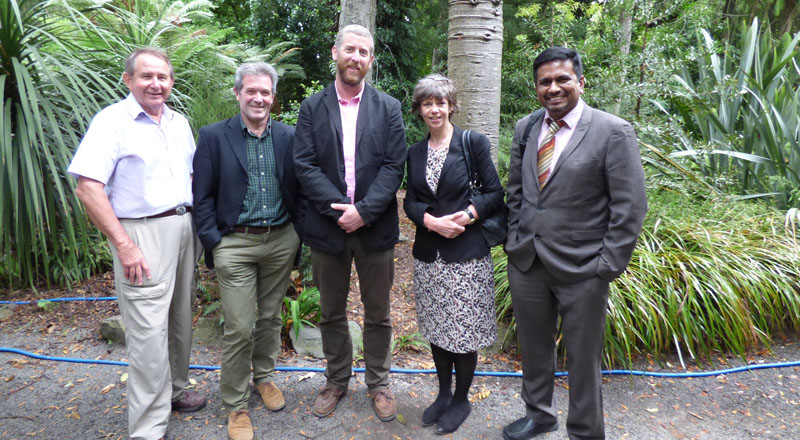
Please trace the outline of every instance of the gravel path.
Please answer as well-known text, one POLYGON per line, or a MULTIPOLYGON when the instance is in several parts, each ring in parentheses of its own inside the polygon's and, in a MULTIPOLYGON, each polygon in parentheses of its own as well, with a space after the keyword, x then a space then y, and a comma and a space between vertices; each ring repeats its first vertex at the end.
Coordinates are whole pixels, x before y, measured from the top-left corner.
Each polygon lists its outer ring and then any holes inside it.
MULTIPOLYGON (((706 378, 674 379, 622 376, 606 377, 603 388, 608 439, 800 439, 800 368, 790 367, 754 371, 706 378)), ((125 367, 92 365, 35 360, 16 354, 0 353, 0 439, 123 439, 126 432, 126 400, 125 367)), ((268 412, 254 394, 249 402, 257 439, 434 439, 433 428, 421 428, 419 420, 424 407, 435 397, 435 376, 427 374, 394 374, 392 388, 398 398, 398 419, 388 423, 378 422, 371 409, 361 373, 355 376, 343 401, 332 416, 320 420, 311 414, 311 402, 324 381, 322 373, 280 372, 279 386, 283 389, 287 402, 286 409, 275 413, 268 412)), ((96 332, 84 326, 61 327, 56 338, 37 323, 28 323, 12 331, 6 327, 0 334, 0 345, 48 355, 93 359, 125 360, 124 346, 105 343, 97 338, 96 332)), ((473 386, 473 413, 458 431, 446 439, 502 439, 501 428, 525 413, 519 396, 520 378, 478 377, 473 386)), ((168 434, 171 439, 226 439, 225 419, 218 392, 219 372, 193 370, 190 374, 194 388, 209 395, 208 408, 190 415, 173 413, 168 434)), ((752 362, 783 362, 800 360, 800 344, 787 343, 774 347, 774 354, 748 359, 752 362)), ((194 343, 192 364, 219 365, 218 349, 194 343)), ((295 357, 281 360, 283 366, 324 366, 321 361, 295 357)), ((566 408, 568 385, 566 380, 558 379, 555 396, 562 409, 566 408)), ((567 438, 564 426, 566 413, 562 410, 559 431, 538 437, 546 440, 567 438)), ((502 368, 493 363, 479 365, 478 370, 502 368)), ((740 359, 729 359, 727 367, 743 364, 740 359)))

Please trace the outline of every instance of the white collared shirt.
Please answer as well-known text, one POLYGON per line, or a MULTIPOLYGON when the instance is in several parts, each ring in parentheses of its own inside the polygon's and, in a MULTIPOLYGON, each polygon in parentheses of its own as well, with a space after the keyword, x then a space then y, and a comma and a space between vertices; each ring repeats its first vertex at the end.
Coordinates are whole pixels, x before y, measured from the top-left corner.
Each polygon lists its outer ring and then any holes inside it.
MULTIPOLYGON (((579 98, 579 100, 575 107, 566 115, 562 119, 567 125, 561 128, 555 135, 555 143, 553 152, 553 156, 550 167, 551 174, 561 154, 571 138, 583 112, 585 106, 583 100, 579 98)), ((546 120, 550 119, 549 111, 546 111, 545 116, 542 121, 542 127, 539 134, 537 145, 540 147, 549 127, 546 120)))
POLYGON ((103 109, 94 117, 68 168, 68 172, 76 177, 83 176, 103 183, 116 216, 120 218, 139 218, 157 214, 179 206, 191 206, 193 201, 191 186, 192 160, 195 149, 195 141, 188 122, 185 117, 164 105, 159 124, 152 119, 130 93, 127 98, 103 109))
POLYGON ((357 121, 361 98, 364 90, 364 86, 362 83, 362 89, 357 95, 348 100, 342 98, 337 87, 336 89, 337 97, 341 116, 343 140, 342 140, 345 171, 346 193, 352 204, 355 203, 354 197, 356 181, 356 166, 355 162, 356 154, 356 135, 357 121))

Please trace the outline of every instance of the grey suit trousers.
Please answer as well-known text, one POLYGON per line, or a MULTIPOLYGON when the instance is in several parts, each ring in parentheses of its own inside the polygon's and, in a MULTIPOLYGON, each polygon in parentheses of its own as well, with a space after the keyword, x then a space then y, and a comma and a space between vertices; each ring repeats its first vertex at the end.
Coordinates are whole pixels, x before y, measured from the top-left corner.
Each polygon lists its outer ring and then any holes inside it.
POLYGON ((570 439, 605 439, 601 387, 601 357, 608 297, 609 283, 598 276, 574 283, 566 283, 558 280, 549 273, 538 257, 528 272, 522 272, 512 264, 507 265, 514 312, 516 318, 518 337, 523 357, 523 384, 521 396, 525 403, 527 415, 538 423, 546 425, 557 422, 557 412, 553 399, 553 393, 556 362, 555 340, 559 315, 566 346, 569 378, 569 408, 567 420, 567 430, 570 439))

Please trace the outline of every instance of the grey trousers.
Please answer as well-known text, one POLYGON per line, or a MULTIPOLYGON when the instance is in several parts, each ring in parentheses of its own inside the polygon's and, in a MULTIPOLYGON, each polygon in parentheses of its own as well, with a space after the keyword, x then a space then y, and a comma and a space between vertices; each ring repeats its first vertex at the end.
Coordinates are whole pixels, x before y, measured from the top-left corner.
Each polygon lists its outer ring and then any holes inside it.
POLYGON ((220 392, 224 409, 229 412, 247 408, 250 392, 249 384, 252 366, 253 380, 257 384, 271 379, 281 344, 281 308, 290 283, 290 275, 295 255, 299 245, 299 238, 290 223, 265 234, 233 233, 225 236, 213 250, 215 269, 221 292, 221 301, 224 320, 222 367, 220 381, 220 392))
POLYGON ((605 439, 601 389, 601 361, 608 296, 609 283, 597 277, 575 283, 565 283, 555 279, 537 258, 529 272, 522 273, 512 264, 507 265, 514 312, 517 324, 517 335, 523 357, 523 383, 521 396, 525 403, 527 415, 539 424, 551 424, 557 422, 557 412, 553 399, 556 358, 555 344, 557 320, 559 316, 566 346, 569 387, 569 409, 567 419, 567 431, 570 439, 605 439))
POLYGON ((145 279, 142 286, 132 285, 125 279, 116 248, 110 245, 114 261, 115 283, 120 311, 126 327, 126 346, 129 363, 129 376, 127 389, 128 407, 128 430, 131 439, 157 439, 164 436, 171 411, 171 401, 180 399, 187 384, 192 330, 192 301, 196 287, 195 271, 201 248, 196 236, 191 214, 143 220, 121 220, 122 227, 141 250, 151 270, 151 279, 145 279))
POLYGON ((394 273, 394 249, 372 253, 364 251, 357 236, 352 233, 345 242, 345 252, 341 255, 334 255, 312 250, 312 266, 314 280, 319 289, 322 317, 320 324, 324 354, 327 360, 326 374, 328 385, 346 389, 352 374, 352 343, 348 328, 346 311, 351 273, 351 265, 354 260, 360 286, 360 297, 364 307, 364 322, 363 337, 365 368, 365 382, 371 392, 387 386, 392 359, 390 349, 392 334, 389 294, 393 283, 394 273))

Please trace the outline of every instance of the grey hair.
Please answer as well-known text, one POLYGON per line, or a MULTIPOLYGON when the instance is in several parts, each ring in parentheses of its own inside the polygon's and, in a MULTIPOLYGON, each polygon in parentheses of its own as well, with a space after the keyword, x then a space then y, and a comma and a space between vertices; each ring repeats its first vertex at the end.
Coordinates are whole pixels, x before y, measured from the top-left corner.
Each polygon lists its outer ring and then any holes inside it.
POLYGON ((240 92, 243 86, 243 79, 247 76, 268 76, 272 82, 272 93, 275 95, 278 81, 278 75, 276 69, 271 64, 264 62, 254 62, 250 63, 244 63, 239 66, 236 71, 234 83, 234 88, 236 92, 240 92))
POLYGON ((135 50, 125 58, 125 73, 130 77, 134 76, 136 64, 136 60, 140 55, 145 54, 153 56, 165 61, 169 68, 170 76, 174 81, 174 71, 170 60, 166 52, 160 48, 150 47, 146 47, 135 50))
POLYGON ((457 99, 457 92, 454 83, 442 74, 434 73, 426 76, 419 80, 414 89, 412 97, 412 113, 419 115, 422 102, 432 97, 438 99, 443 99, 447 100, 451 115, 459 110, 457 99))
POLYGON ((350 24, 340 29, 336 36, 335 42, 334 46, 338 49, 341 48, 345 35, 349 33, 357 35, 368 39, 370 43, 370 54, 374 56, 374 40, 372 34, 366 27, 356 24, 350 24))

